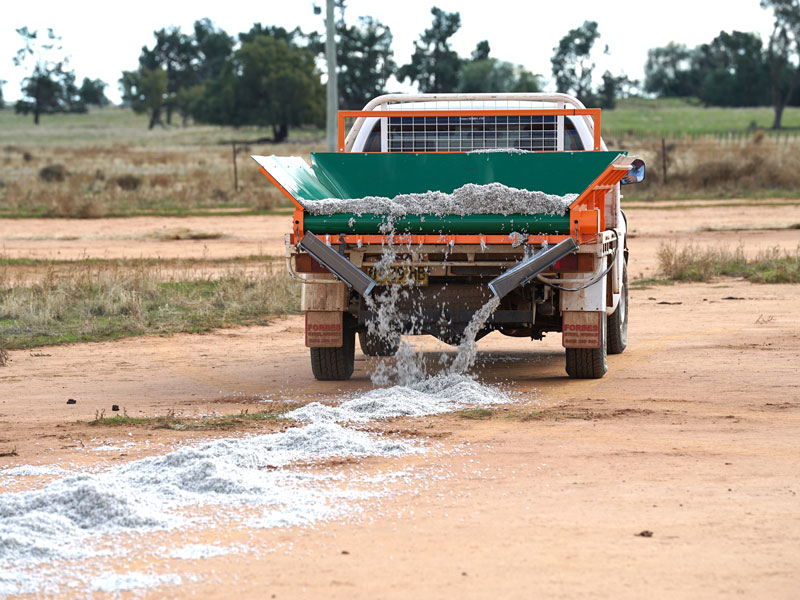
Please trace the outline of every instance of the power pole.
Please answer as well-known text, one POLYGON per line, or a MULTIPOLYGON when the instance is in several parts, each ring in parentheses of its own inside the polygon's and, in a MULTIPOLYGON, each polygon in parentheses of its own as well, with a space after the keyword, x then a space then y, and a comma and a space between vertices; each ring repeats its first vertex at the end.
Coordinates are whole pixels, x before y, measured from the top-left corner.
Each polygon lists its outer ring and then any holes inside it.
POLYGON ((337 123, 338 101, 337 72, 335 32, 334 7, 335 0, 327 0, 326 23, 326 56, 328 77, 327 82, 327 107, 326 130, 327 148, 329 152, 337 152, 337 123))

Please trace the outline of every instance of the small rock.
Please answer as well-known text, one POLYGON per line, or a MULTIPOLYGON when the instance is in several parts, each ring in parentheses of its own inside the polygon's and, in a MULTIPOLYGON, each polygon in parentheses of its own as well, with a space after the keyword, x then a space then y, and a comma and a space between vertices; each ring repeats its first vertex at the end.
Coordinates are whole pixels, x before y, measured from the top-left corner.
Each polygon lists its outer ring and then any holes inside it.
POLYGON ((113 404, 111 410, 114 412, 118 412, 119 410, 119 406, 115 404, 113 404))
POLYGON ((634 535, 637 535, 636 536, 649 538, 653 536, 653 532, 648 530, 644 530, 634 535))
POLYGON ((74 399, 71 398, 67 400, 66 404, 71 405, 73 405, 77 403, 78 402, 74 399))

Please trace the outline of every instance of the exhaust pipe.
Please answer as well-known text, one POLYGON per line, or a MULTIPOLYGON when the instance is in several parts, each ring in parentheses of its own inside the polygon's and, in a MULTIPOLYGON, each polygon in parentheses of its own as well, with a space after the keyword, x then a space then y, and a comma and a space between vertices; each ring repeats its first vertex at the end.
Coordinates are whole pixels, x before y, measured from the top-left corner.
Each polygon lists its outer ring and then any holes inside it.
POLYGON ((573 238, 569 237, 556 245, 547 249, 541 250, 532 256, 524 260, 496 278, 489 283, 489 288, 498 298, 502 298, 518 287, 523 285, 561 259, 577 250, 578 245, 573 238))
POLYGON ((298 246, 331 271, 339 279, 363 296, 368 295, 376 284, 374 280, 339 253, 323 242, 312 232, 307 231, 298 246))

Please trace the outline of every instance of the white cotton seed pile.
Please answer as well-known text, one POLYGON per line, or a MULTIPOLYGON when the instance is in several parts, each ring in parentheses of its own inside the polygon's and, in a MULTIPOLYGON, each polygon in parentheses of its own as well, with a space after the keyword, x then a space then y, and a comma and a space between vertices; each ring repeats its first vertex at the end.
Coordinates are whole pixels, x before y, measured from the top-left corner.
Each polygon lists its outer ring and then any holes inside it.
POLYGON ((363 423, 379 419, 398 417, 420 417, 454 411, 473 406, 483 406, 500 404, 509 402, 510 398, 498 389, 485 386, 468 376, 450 373, 442 373, 422 380, 416 383, 385 388, 378 388, 344 402, 337 406, 329 406, 316 402, 309 404, 290 412, 287 416, 299 421, 312 422, 340 422, 363 423))
POLYGON ((195 544, 190 544, 165 553, 170 558, 185 560, 192 560, 205 559, 230 554, 241 550, 241 548, 225 547, 209 545, 195 544))
POLYGON ((67 472, 62 468, 50 465, 22 465, 17 467, 11 467, 0 470, 0 476, 27 477, 34 477, 52 475, 61 475, 67 472))
MULTIPOLYGON (((108 546, 102 548, 103 535, 166 529, 202 521, 180 514, 183 507, 238 504, 264 509, 245 523, 248 528, 295 527, 358 512, 356 501, 381 495, 376 489, 355 485, 341 474, 317 474, 292 468, 298 463, 333 457, 401 456, 424 451, 420 445, 342 427, 336 423, 361 423, 395 417, 420 417, 471 407, 507 403, 511 399, 498 388, 486 386, 467 375, 476 359, 475 338, 499 304, 493 297, 472 317, 453 361, 440 374, 428 375, 422 355, 402 340, 390 368, 386 360, 376 368, 373 379, 395 380, 397 386, 374 389, 333 406, 315 402, 288 413, 287 417, 310 424, 267 435, 222 439, 139 460, 98 473, 84 472, 68 476, 33 491, 0 494, 0 597, 15 594, 63 593, 65 587, 83 586, 89 591, 112 593, 181 583, 180 577, 136 572, 99 575, 90 571, 59 576, 45 566, 54 561, 116 555, 108 546)), ((375 307, 381 318, 370 331, 393 343, 399 340, 397 302, 402 295, 396 287, 375 307)), ((244 550, 189 544, 165 555, 172 558, 196 560, 244 550)), ((61 468, 22 466, 0 471, 1 476, 16 477, 62 474, 61 468)), ((383 251, 386 265, 394 260, 395 250, 390 243, 383 251)), ((215 519, 228 519, 226 511, 216 512, 215 519)))
POLYGON ((401 194, 392 198, 376 196, 371 196, 355 199, 329 199, 309 201, 300 199, 305 209, 310 213, 316 215, 330 215, 338 213, 352 213, 359 215, 366 213, 385 215, 392 217, 432 214, 438 216, 454 215, 461 216, 476 214, 542 214, 563 216, 569 204, 577 198, 578 194, 557 195, 511 187, 498 183, 483 184, 466 184, 450 193, 435 191, 420 193, 401 194))
POLYGON ((95 578, 91 581, 89 588, 92 591, 108 593, 115 593, 132 590, 152 588, 164 585, 180 585, 182 582, 182 577, 175 575, 156 575, 137 572, 130 572, 121 574, 115 573, 100 576, 95 578))
POLYGON ((504 148, 482 148, 473 150, 466 153, 467 155, 475 154, 505 153, 506 154, 525 154, 532 153, 532 151, 523 149, 510 147, 504 148))
POLYGON ((328 494, 316 485, 318 478, 283 468, 300 461, 339 456, 395 456, 421 451, 416 447, 398 440, 383 439, 331 423, 317 423, 304 427, 290 428, 284 432, 241 439, 224 439, 133 462, 98 474, 79 474, 56 481, 39 490, 0 495, 0 568, 26 562, 91 556, 97 554, 87 542, 96 534, 167 528, 187 523, 186 519, 175 514, 175 508, 190 505, 241 503, 280 508, 272 513, 277 525, 300 516, 313 520, 325 516, 324 511, 314 512, 313 506, 324 507, 328 494))

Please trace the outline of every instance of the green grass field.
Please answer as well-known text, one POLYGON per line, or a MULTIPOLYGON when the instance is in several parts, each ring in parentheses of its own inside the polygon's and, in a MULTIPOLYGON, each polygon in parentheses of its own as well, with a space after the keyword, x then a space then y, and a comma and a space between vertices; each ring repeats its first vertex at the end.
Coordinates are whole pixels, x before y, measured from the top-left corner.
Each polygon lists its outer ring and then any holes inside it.
MULTIPOLYGON (((65 114, 43 115, 39 126, 34 126, 32 116, 15 114, 13 108, 0 109, 0 144, 69 145, 118 145, 151 146, 181 146, 214 145, 233 140, 253 140, 272 137, 272 130, 267 128, 251 127, 236 128, 205 125, 182 126, 180 117, 173 117, 173 125, 166 128, 157 127, 152 130, 147 130, 148 120, 147 115, 137 115, 127 107, 94 108, 83 114, 65 114)), ((290 140, 305 143, 324 142, 324 131, 313 127, 290 128, 290 140)))
MULTIPOLYGON (((254 127, 233 128, 204 125, 182 126, 178 117, 171 127, 147 130, 147 115, 136 115, 130 109, 119 107, 109 107, 101 109, 92 109, 87 114, 44 115, 39 126, 34 126, 30 116, 17 115, 10 107, 0 111, 0 141, 4 144, 26 144, 43 145, 80 144, 154 146, 213 145, 232 140, 252 140, 271 137, 271 129, 254 127)), ((742 134, 747 133, 752 127, 770 129, 774 113, 771 107, 745 108, 704 107, 696 101, 678 98, 653 100, 639 98, 619 99, 617 108, 603 111, 603 131, 607 137, 618 137, 626 135, 660 137, 742 134)), ((290 128, 290 142, 312 144, 321 147, 324 143, 324 131, 312 127, 290 128)), ((778 134, 800 134, 800 107, 790 107, 785 110, 783 121, 784 129, 778 134)))
MULTIPOLYGON (((630 135, 637 137, 669 137, 739 134, 746 133, 751 127, 769 129, 772 125, 774 114, 771 107, 737 108, 704 107, 696 102, 676 98, 653 100, 633 98, 620 100, 616 109, 603 111, 602 117, 602 129, 605 137, 619 137, 630 135)), ((771 134, 800 134, 800 107, 790 107, 785 110, 783 117, 783 130, 779 132, 767 131, 771 134)))

